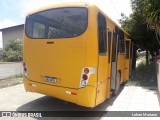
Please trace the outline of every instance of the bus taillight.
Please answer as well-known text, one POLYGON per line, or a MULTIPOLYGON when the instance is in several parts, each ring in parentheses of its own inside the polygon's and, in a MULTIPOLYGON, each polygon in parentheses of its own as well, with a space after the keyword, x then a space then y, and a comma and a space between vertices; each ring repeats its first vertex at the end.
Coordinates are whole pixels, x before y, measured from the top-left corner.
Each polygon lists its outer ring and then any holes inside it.
POLYGON ((85 74, 83 74, 82 78, 84 79, 82 80, 87 80, 88 78, 89 77, 85 74))
POLYGON ((27 66, 25 62, 23 62, 23 64, 24 76, 28 78, 28 71, 27 66))
POLYGON ((96 68, 90 67, 86 67, 82 69, 82 71, 80 81, 79 87, 81 88, 82 87, 86 87, 87 85, 91 74, 95 74, 96 72, 96 68))
POLYGON ((89 73, 89 68, 84 68, 84 73, 87 74, 89 73))

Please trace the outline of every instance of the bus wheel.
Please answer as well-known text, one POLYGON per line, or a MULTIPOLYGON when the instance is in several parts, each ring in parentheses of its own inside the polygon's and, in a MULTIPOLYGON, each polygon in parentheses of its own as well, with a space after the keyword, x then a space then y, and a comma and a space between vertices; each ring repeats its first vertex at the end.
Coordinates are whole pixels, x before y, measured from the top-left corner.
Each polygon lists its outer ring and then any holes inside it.
POLYGON ((116 87, 113 93, 113 94, 115 97, 118 93, 120 88, 120 84, 121 76, 120 72, 117 72, 116 77, 116 87))

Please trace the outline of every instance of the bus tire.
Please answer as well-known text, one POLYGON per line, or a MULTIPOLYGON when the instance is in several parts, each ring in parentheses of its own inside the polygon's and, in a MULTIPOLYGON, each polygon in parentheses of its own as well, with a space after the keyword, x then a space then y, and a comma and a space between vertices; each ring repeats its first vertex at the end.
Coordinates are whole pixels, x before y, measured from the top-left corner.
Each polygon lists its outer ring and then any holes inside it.
POLYGON ((120 83, 121 77, 120 71, 118 71, 116 75, 116 85, 115 89, 113 93, 113 96, 117 96, 119 92, 120 87, 120 83))

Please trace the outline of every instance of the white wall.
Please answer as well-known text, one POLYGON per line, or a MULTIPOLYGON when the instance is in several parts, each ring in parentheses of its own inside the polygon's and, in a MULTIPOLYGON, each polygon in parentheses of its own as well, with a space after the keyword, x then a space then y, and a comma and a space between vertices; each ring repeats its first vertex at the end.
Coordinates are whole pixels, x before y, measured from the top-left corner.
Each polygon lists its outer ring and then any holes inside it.
POLYGON ((0 79, 3 79, 14 76, 22 76, 23 69, 22 62, 2 62, 4 63, 0 63, 0 79))
POLYGON ((0 32, 0 48, 3 48, 2 36, 2 32, 0 32))

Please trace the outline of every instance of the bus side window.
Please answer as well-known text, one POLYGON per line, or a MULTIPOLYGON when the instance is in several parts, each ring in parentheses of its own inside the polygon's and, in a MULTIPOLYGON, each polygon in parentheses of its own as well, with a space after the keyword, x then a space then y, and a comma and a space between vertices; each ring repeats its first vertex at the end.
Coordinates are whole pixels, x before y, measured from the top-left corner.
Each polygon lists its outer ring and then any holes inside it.
POLYGON ((111 49, 110 51, 111 47, 111 40, 112 32, 108 32, 108 63, 110 63, 110 53, 111 49))
POLYGON ((106 34, 106 20, 105 16, 104 16, 100 13, 98 13, 98 33, 99 47, 99 54, 104 55, 102 54, 106 54, 107 50, 106 34))
POLYGON ((130 46, 129 42, 130 41, 126 41, 126 59, 129 59, 129 44, 130 46))
POLYGON ((119 53, 122 54, 120 53, 125 53, 125 47, 124 36, 124 32, 121 30, 119 30, 119 53))

